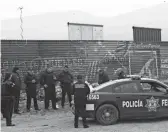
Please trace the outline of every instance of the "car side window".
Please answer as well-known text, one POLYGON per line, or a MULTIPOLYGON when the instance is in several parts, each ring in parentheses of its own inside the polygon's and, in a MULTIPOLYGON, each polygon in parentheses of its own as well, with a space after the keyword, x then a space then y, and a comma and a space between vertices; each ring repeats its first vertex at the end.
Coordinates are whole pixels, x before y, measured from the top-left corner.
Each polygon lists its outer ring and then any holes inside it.
POLYGON ((127 84, 122 84, 114 88, 113 92, 118 93, 135 93, 139 92, 139 89, 136 83, 125 83, 127 84))
POLYGON ((153 93, 157 92, 161 92, 166 93, 166 88, 163 86, 157 83, 151 82, 141 82, 141 85, 144 92, 153 92, 153 93))
POLYGON ((97 91, 102 92, 110 92, 111 94, 112 90, 111 92, 112 86, 110 85, 108 86, 107 86, 97 91))
POLYGON ((151 85, 150 83, 143 82, 139 83, 141 84, 142 90, 147 92, 151 91, 152 86, 151 85))

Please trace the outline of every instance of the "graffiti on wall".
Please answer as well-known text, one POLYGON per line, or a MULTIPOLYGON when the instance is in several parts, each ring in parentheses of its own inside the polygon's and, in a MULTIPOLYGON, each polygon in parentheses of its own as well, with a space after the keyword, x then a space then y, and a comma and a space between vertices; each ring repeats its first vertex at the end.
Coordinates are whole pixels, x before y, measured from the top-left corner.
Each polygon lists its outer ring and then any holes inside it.
MULTIPOLYGON (((75 56, 71 58, 69 57, 58 57, 42 58, 38 56, 31 60, 6 60, 2 60, 1 64, 3 73, 4 73, 11 70, 14 66, 19 66, 23 77, 28 68, 30 68, 36 73, 38 73, 44 70, 47 66, 56 67, 61 69, 64 65, 69 65, 70 68, 78 73, 81 71, 85 71, 89 75, 91 79, 95 77, 96 73, 101 66, 110 74, 114 74, 112 73, 119 67, 126 67, 132 74, 136 73, 140 73, 142 71, 150 71, 156 75, 157 73, 156 63, 156 59, 152 60, 154 59, 151 58, 153 49, 154 51, 159 50, 159 45, 150 45, 141 44, 135 45, 131 42, 107 41, 108 42, 101 41, 97 41, 93 42, 85 41, 77 42, 71 41, 70 43, 68 42, 71 46, 73 48, 68 51, 68 52, 73 55, 68 55, 71 56, 75 56), (129 51, 132 50, 133 52, 131 54, 136 53, 133 51, 135 51, 140 50, 145 50, 144 49, 149 51, 147 57, 142 57, 143 53, 140 54, 141 58, 138 54, 133 57, 132 56, 129 63, 129 51), (134 63, 139 59, 143 62, 143 65, 138 63, 134 63), (153 71, 152 72, 151 67, 153 67, 153 71)), ((66 56, 67 55, 67 51, 64 51, 59 54, 59 56, 66 56)), ((166 74, 166 70, 162 70, 162 74, 166 74)), ((53 50, 55 53, 57 47, 54 47, 53 50)), ((166 67, 166 64, 162 64, 162 67, 166 67)), ((48 43, 52 45, 51 41, 48 43)), ((60 42, 63 43, 68 43, 66 42, 60 42)), ((26 59, 26 55, 25 54, 25 59, 26 59)), ((27 56, 29 55, 28 53, 27 56)))
POLYGON ((57 57, 59 58, 54 57, 52 58, 44 58, 43 60, 44 64, 44 68, 51 67, 52 67, 56 70, 54 71, 58 71, 62 69, 64 67, 62 66, 68 65, 71 73, 75 76, 78 74, 82 74, 83 75, 85 74, 85 70, 87 66, 85 59, 79 58, 69 58, 57 57))
POLYGON ((131 48, 136 49, 150 49, 148 50, 155 49, 160 49, 160 45, 147 44, 143 45, 145 44, 139 44, 135 45, 131 48))
POLYGON ((134 74, 140 74, 142 76, 146 76, 152 78, 157 78, 158 76, 158 68, 157 59, 157 55, 156 51, 142 50, 140 51, 136 51, 131 53, 131 63, 130 61, 131 65, 131 72, 134 74))
POLYGON ((58 58, 52 57, 54 58, 44 58, 43 61, 44 59, 44 64, 45 66, 49 64, 49 65, 59 67, 63 67, 64 65, 75 66, 82 66, 84 63, 85 62, 84 59, 78 58, 60 58, 62 57, 58 58))
POLYGON ((15 60, 9 60, 3 61, 2 59, 1 66, 1 70, 2 78, 4 78, 5 74, 8 72, 12 72, 13 67, 17 66, 18 67, 20 68, 20 73, 21 79, 24 75, 24 71, 29 67, 31 66, 29 66, 30 62, 29 61, 25 61, 15 60))
POLYGON ((168 78, 168 59, 166 57, 165 59, 161 59, 161 76, 165 78, 168 78))
POLYGON ((160 55, 158 54, 159 48, 159 46, 157 45, 132 45, 128 45, 124 44, 126 45, 121 45, 118 47, 117 47, 115 51, 108 54, 107 55, 101 62, 102 67, 105 67, 106 71, 110 74, 111 74, 110 76, 113 80, 113 74, 116 69, 120 67, 123 67, 127 69, 127 74, 129 71, 129 74, 138 74, 152 78, 157 78, 159 75, 159 65, 160 65, 158 60, 160 55))
POLYGON ((127 67, 128 69, 128 64, 127 51, 128 53, 130 46, 131 48, 131 44, 127 43, 125 43, 118 45, 116 41, 116 46, 115 48, 111 48, 104 44, 104 43, 99 42, 94 46, 92 46, 89 50, 91 51, 90 56, 91 59, 93 60, 88 68, 88 77, 91 82, 95 81, 98 73, 98 69, 104 69, 108 74, 110 78, 111 79, 115 79, 114 74, 117 69, 117 68, 122 67, 127 67))
POLYGON ((79 67, 83 67, 85 63, 85 60, 80 58, 57 57, 45 58, 38 57, 32 60, 25 61, 19 60, 13 60, 3 61, 1 62, 1 66, 2 78, 3 78, 6 72, 11 72, 14 66, 15 66, 19 67, 20 71, 20 74, 22 78, 28 69, 32 69, 35 73, 35 74, 39 74, 42 71, 49 66, 49 67, 53 67, 60 68, 64 66, 64 65, 68 65, 69 67, 73 68, 72 70, 79 67))

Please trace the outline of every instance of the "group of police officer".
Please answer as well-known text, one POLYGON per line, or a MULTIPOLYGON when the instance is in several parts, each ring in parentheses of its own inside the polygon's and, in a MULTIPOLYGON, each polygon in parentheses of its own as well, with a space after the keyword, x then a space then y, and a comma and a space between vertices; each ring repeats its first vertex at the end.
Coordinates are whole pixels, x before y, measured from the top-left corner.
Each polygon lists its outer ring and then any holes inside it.
MULTIPOLYGON (((99 85, 109 81, 110 80, 108 75, 107 74, 104 70, 100 69, 99 72, 99 76, 98 83, 99 85)), ((122 79, 126 78, 126 71, 125 70, 127 69, 123 68, 118 68, 115 72, 116 76, 117 74, 117 79, 122 79)))
MULTIPOLYGON (((68 96, 70 108, 74 103, 75 105, 75 112, 74 127, 78 129, 78 120, 79 116, 81 116, 83 120, 83 124, 84 128, 88 128, 88 126, 86 122, 86 113, 85 108, 86 106, 87 96, 90 92, 89 86, 86 84, 82 76, 83 75, 78 75, 77 78, 77 82, 73 83, 74 79, 72 75, 69 71, 67 64, 65 67, 64 65, 64 69, 57 77, 54 73, 52 68, 48 68, 41 74, 40 79, 37 79, 36 75, 34 75, 32 71, 29 69, 24 79, 24 82, 26 86, 27 100, 27 110, 29 113, 31 104, 31 100, 33 97, 34 102, 34 106, 35 110, 40 110, 38 106, 36 95, 37 85, 39 83, 44 87, 45 95, 45 99, 44 103, 45 105, 45 109, 48 110, 49 106, 49 100, 53 101, 52 102, 52 107, 55 111, 57 109, 56 104, 57 100, 56 99, 56 95, 55 86, 57 81, 59 81, 61 85, 62 91, 62 97, 61 104, 63 109, 64 107, 66 93, 68 96)), ((4 80, 2 84, 1 101, 1 111, 3 115, 4 118, 6 118, 6 125, 9 126, 15 126, 13 125, 11 120, 13 111, 14 108, 14 113, 19 114, 19 102, 21 86, 21 79, 19 75, 19 69, 18 67, 14 67, 12 73, 7 73, 4 80)), ((99 70, 99 78, 98 83, 101 84, 106 82, 110 80, 108 76, 104 71, 105 70, 99 70)), ((118 76, 118 79, 124 78, 124 72, 123 74, 122 70, 118 76)))

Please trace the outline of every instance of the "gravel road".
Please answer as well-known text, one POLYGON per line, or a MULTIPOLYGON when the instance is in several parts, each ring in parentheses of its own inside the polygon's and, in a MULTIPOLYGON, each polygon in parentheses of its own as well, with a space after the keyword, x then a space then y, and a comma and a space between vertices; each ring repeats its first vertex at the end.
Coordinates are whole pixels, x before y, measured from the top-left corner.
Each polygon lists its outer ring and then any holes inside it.
POLYGON ((77 131, 84 132, 100 132, 104 131, 109 132, 168 132, 168 119, 164 119, 152 120, 153 121, 148 120, 142 121, 138 120, 130 121, 123 121, 111 126, 102 126, 96 123, 95 121, 91 120, 88 121, 90 128, 84 129, 82 126, 81 118, 79 124, 79 128, 77 129, 73 127, 73 115, 70 111, 70 110, 67 105, 67 108, 63 109, 60 108, 60 109, 56 111, 52 110, 46 111, 48 112, 41 111, 37 113, 34 110, 30 113, 24 113, 21 115, 14 115, 13 119, 13 123, 17 124, 16 125, 15 127, 6 127, 5 124, 5 119, 1 120, 2 132, 79 132, 77 131))

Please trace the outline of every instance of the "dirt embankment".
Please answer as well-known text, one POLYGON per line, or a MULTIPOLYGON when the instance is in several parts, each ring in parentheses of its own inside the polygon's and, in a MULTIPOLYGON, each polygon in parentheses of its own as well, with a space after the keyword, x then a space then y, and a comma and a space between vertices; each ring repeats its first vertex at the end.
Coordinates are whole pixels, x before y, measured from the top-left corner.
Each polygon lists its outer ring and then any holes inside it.
MULTIPOLYGON (((63 109, 61 108, 55 111, 51 109, 47 111, 42 110, 36 113, 33 109, 30 113, 22 113, 22 115, 13 115, 13 123, 17 124, 16 125, 15 127, 6 127, 5 124, 5 119, 1 120, 2 130, 0 131, 5 132, 79 132, 77 131, 84 132, 88 132, 86 131, 93 132, 104 132, 102 131, 111 132, 168 132, 168 121, 167 119, 157 120, 149 120, 141 121, 143 120, 131 121, 123 121, 111 126, 102 126, 96 123, 95 121, 91 120, 88 121, 90 128, 86 129, 82 128, 82 123, 80 118, 79 124, 79 128, 75 129, 73 125, 74 116, 73 115, 70 111, 70 109, 67 104, 67 106, 63 109)), ((41 108, 43 108, 43 102, 42 102, 40 103, 39 103, 41 108)), ((21 107, 25 107, 25 103, 21 103, 21 107)))

